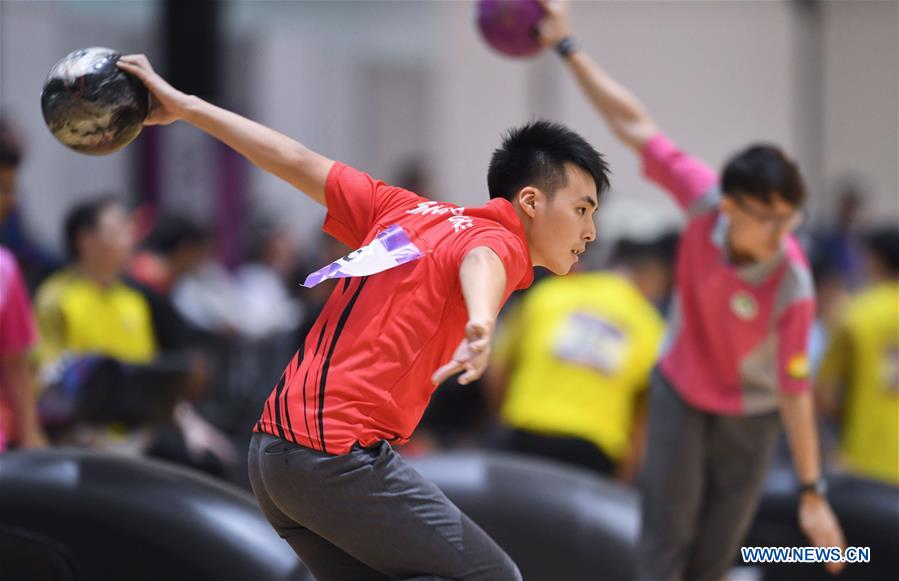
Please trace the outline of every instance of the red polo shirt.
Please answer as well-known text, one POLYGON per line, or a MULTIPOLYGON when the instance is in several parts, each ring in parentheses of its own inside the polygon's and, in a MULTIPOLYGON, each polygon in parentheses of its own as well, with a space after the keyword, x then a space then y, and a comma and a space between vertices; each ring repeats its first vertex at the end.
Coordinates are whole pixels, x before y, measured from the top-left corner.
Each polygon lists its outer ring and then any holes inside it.
POLYGON ((670 311, 668 332, 660 363, 661 371, 685 401, 697 409, 723 415, 750 415, 773 412, 779 405, 779 392, 801 392, 811 388, 808 352, 808 338, 815 316, 814 284, 807 261, 797 240, 792 236, 786 237, 779 253, 766 261, 740 266, 731 263, 726 244, 728 220, 717 208, 721 193, 718 177, 704 162, 683 152, 663 134, 658 134, 647 143, 642 154, 645 174, 669 192, 690 216, 679 245, 676 267, 677 292, 670 311))
POLYGON ((483 245, 493 250, 503 262, 508 279, 504 300, 515 290, 529 286, 534 276, 524 230, 510 202, 498 198, 479 208, 463 208, 443 202, 434 202, 403 189, 390 186, 343 164, 335 162, 326 182, 327 215, 322 229, 353 249, 371 242, 379 232, 392 225, 401 225, 424 257, 369 277, 348 278, 340 280, 301 348, 288 365, 268 400, 254 431, 265 432, 314 449, 336 454, 346 453, 356 442, 368 447, 380 440, 405 443, 422 417, 434 388, 429 378, 438 367, 449 360, 463 336, 468 318, 458 274, 463 259, 470 250, 483 245))

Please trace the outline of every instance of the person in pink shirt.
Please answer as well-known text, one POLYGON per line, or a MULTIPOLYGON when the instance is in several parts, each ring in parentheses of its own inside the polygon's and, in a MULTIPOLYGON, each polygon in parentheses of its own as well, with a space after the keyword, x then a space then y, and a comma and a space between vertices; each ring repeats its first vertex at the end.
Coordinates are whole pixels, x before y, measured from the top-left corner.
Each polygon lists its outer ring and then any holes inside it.
MULTIPOLYGON (((769 461, 783 420, 800 484, 799 524, 812 543, 818 546, 845 546, 841 528, 826 499, 819 454, 807 350, 809 333, 815 316, 814 291, 809 266, 792 232, 799 223, 805 192, 798 168, 777 146, 752 145, 733 156, 720 176, 703 162, 681 151, 656 125, 641 103, 579 48, 572 37, 565 2, 544 2, 547 14, 539 29, 543 43, 556 48, 586 95, 616 136, 640 157, 645 176, 668 192, 688 215, 676 262, 676 291, 667 336, 653 382, 644 473, 641 486, 643 513, 638 551, 642 577, 653 579, 689 578, 718 579, 727 573, 755 512, 769 461)), ((836 573, 843 565, 831 562, 827 569, 836 573)))
POLYGON ((44 439, 37 419, 33 379, 27 357, 29 351, 36 341, 36 329, 30 303, 21 273, 11 252, 0 245, 0 451, 5 450, 11 442, 22 448, 44 446, 44 439))

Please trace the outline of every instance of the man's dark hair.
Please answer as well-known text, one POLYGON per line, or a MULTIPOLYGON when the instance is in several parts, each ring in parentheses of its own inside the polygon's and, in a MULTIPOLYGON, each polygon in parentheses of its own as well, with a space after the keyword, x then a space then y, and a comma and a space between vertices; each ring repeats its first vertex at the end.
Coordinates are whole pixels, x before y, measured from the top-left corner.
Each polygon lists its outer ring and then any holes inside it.
POLYGON ((73 207, 66 216, 64 224, 65 238, 67 256, 72 261, 77 261, 80 257, 78 251, 78 238, 83 232, 96 230, 98 220, 103 211, 109 207, 123 204, 119 198, 111 194, 106 194, 80 203, 73 207))
POLYGON ((882 265, 886 270, 889 276, 893 278, 899 277, 899 228, 893 226, 888 227, 884 227, 871 231, 865 238, 865 245, 868 250, 882 265))
POLYGON ((582 137, 561 124, 542 120, 537 120, 509 131, 504 138, 501 147, 493 152, 488 171, 488 187, 490 198, 504 198, 509 200, 524 187, 531 186, 539 188, 550 196, 568 183, 564 163, 569 162, 589 173, 596 184, 597 194, 601 194, 609 188, 609 168, 602 156, 582 137))
POLYGON ((777 147, 772 145, 761 144, 751 146, 735 155, 725 166, 722 179, 722 185, 725 195, 733 197, 754 198, 766 204, 772 203, 775 194, 785 202, 797 208, 803 205, 805 198, 805 188, 797 165, 777 147))

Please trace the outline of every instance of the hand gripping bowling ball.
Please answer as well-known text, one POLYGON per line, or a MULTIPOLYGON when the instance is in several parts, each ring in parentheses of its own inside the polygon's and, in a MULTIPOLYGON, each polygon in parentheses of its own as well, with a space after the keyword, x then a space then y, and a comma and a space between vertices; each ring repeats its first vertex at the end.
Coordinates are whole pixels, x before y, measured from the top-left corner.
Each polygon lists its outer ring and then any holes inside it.
POLYGON ((478 7, 478 24, 482 35, 489 45, 499 52, 511 57, 526 57, 535 55, 543 48, 536 35, 537 26, 544 15, 544 10, 537 0, 480 0, 478 7))
POLYGON ((52 67, 43 86, 41 105, 45 122, 55 137, 67 147, 84 154, 103 155, 117 151, 133 141, 141 131, 149 106, 148 92, 140 80, 118 68, 116 64, 121 55, 109 48, 93 47, 71 52, 52 67))

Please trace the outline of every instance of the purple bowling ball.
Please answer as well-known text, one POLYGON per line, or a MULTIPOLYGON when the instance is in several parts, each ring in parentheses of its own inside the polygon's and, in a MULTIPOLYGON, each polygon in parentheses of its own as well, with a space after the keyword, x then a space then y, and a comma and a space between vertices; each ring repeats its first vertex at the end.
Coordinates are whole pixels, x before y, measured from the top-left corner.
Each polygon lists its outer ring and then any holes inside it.
POLYGON ((483 36, 489 45, 499 52, 512 57, 528 57, 537 54, 543 47, 538 40, 535 33, 537 27, 544 14, 544 9, 537 0, 479 0, 478 11, 478 25, 483 36))

